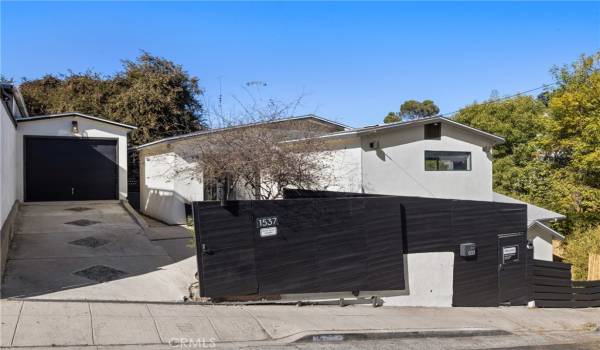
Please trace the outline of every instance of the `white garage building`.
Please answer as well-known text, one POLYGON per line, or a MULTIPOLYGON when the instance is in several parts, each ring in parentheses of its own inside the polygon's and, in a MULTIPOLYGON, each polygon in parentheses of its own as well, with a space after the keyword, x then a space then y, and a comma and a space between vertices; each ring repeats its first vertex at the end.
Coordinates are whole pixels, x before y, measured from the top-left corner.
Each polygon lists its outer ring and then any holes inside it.
POLYGON ((127 199, 127 134, 136 127, 93 116, 77 113, 58 114, 17 119, 17 163, 16 167, 17 190, 18 198, 23 201, 103 200, 127 199))

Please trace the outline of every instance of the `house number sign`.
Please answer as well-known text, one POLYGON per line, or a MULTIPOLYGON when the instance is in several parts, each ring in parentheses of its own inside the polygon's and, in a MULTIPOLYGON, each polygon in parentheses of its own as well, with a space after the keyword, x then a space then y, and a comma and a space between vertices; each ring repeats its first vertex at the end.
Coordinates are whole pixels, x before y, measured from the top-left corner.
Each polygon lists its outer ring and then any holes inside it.
POLYGON ((278 219, 275 215, 270 217, 262 217, 256 219, 256 227, 259 229, 260 237, 268 237, 277 236, 277 231, 278 219))

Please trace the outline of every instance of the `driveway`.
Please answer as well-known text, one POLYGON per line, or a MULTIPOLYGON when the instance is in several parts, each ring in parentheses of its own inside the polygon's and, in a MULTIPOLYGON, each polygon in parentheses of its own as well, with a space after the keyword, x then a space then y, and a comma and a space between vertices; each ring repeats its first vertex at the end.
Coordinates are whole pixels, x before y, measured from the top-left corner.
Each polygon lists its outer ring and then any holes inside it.
POLYGON ((11 244, 5 277, 1 287, 2 298, 17 297, 58 299, 165 301, 178 301, 188 294, 188 287, 194 279, 195 267, 194 251, 190 245, 190 232, 178 232, 160 235, 158 240, 152 241, 152 233, 145 232, 118 201, 104 201, 100 202, 25 203, 20 209, 16 233, 11 244), (164 247, 170 250, 170 255, 164 247))

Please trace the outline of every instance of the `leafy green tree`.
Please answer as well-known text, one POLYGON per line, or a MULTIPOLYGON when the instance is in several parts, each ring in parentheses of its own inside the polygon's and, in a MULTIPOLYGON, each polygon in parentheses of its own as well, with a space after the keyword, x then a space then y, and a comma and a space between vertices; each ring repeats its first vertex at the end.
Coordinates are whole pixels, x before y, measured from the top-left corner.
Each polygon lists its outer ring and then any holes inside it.
POLYGON ((439 113, 439 109, 432 100, 425 100, 421 102, 414 100, 407 100, 400 106, 400 110, 398 113, 394 112, 389 112, 387 116, 384 119, 384 123, 388 123, 397 122, 404 120, 412 120, 424 118, 434 116, 439 113))
POLYGON ((578 181, 600 189, 600 52, 590 56, 583 56, 576 62, 569 66, 557 67, 553 69, 554 76, 560 86, 550 95, 549 107, 553 121, 545 144, 554 161, 561 165, 568 165, 578 176, 578 181))
POLYGON ((384 119, 384 123, 389 123, 398 122, 402 120, 400 116, 397 113, 393 112, 389 112, 387 116, 384 119))
POLYGON ((566 236, 565 258, 574 265, 574 278, 585 278, 587 271, 587 254, 600 251, 598 231, 600 226, 600 52, 589 56, 583 56, 576 62, 568 66, 553 68, 552 73, 558 83, 556 88, 549 90, 536 99, 526 96, 492 100, 468 106, 457 113, 455 120, 505 137, 507 144, 496 147, 494 151, 493 184, 495 191, 565 214, 567 219, 553 225, 566 236))
POLYGON ((432 100, 425 100, 421 102, 414 100, 407 100, 401 105, 400 110, 400 116, 405 120, 411 120, 424 118, 437 115, 439 113, 439 109, 432 100))
POLYGON ((494 153, 495 158, 500 158, 514 153, 515 147, 528 142, 534 139, 539 135, 545 133, 550 118, 544 114, 544 107, 543 103, 529 96, 522 96, 504 100, 498 100, 494 99, 486 101, 482 103, 475 103, 462 109, 455 115, 454 120, 504 137, 507 142, 494 148, 494 153))
MULTIPOLYGON (((115 93, 111 81, 105 80, 98 74, 90 72, 76 74, 72 73, 66 76, 59 76, 47 75, 38 80, 25 81, 21 84, 20 88, 28 108, 30 114, 35 115, 77 111, 88 114, 102 116, 106 114, 106 104, 109 103, 111 96, 115 93)), ((110 118, 109 114, 106 117, 110 118)))
POLYGON ((21 90, 31 115, 49 114, 75 111, 99 116, 120 122, 134 125, 139 128, 130 135, 130 143, 140 144, 167 137, 198 130, 205 126, 202 117, 203 109, 199 99, 202 93, 196 77, 191 76, 180 66, 168 60, 144 52, 134 61, 124 61, 122 70, 111 76, 104 76, 91 72, 63 75, 47 75, 39 79, 24 81, 21 85, 21 90))

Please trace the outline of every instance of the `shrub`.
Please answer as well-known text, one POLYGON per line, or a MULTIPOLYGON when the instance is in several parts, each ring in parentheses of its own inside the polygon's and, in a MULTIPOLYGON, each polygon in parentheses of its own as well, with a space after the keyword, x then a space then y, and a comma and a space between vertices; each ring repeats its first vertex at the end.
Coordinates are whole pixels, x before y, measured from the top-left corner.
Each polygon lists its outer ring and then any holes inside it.
POLYGON ((573 280, 586 280, 588 271, 588 260, 590 254, 600 254, 600 225, 586 229, 579 229, 568 236, 565 241, 565 252, 564 257, 568 262, 572 264, 573 280))

